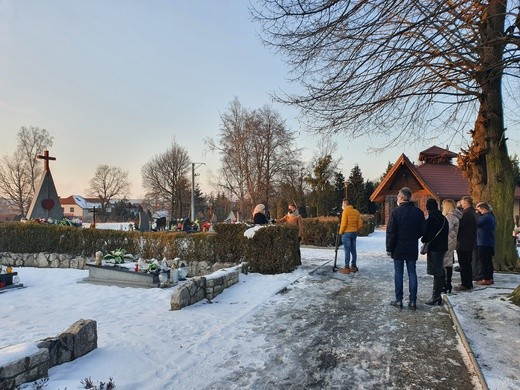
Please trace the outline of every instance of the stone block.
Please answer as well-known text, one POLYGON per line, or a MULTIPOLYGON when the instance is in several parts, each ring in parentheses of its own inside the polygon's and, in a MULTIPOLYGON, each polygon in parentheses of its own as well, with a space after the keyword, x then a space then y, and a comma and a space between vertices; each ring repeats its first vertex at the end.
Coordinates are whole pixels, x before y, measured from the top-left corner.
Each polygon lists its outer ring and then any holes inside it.
POLYGON ((0 368, 0 389, 13 389, 24 383, 32 381, 48 375, 49 363, 49 355, 47 349, 40 349, 35 353, 30 355, 12 362, 11 362, 0 368))
POLYGON ((206 295, 205 290, 204 288, 199 288, 196 293, 192 302, 192 304, 196 303, 205 299, 206 299, 206 295))
POLYGON ((71 259, 69 264, 70 268, 76 269, 80 269, 83 268, 79 266, 80 264, 79 258, 77 257, 72 259, 71 259))
POLYGON ((73 335, 73 359, 75 359, 85 355, 86 354, 97 348, 97 322, 93 320, 84 319, 80 319, 70 326, 68 330, 64 334, 69 334, 73 335))
POLYGON ((179 310, 189 305, 190 300, 189 289, 188 289, 184 287, 180 287, 174 291, 172 295, 170 305, 171 303, 171 310, 179 310))
POLYGON ((220 286, 216 286, 214 289, 213 295, 216 296, 220 294, 224 291, 224 286, 222 285, 218 285, 220 286))
POLYGON ((35 258, 35 263, 36 267, 42 268, 46 268, 50 266, 49 265, 48 259, 45 253, 38 253, 36 259, 35 258))

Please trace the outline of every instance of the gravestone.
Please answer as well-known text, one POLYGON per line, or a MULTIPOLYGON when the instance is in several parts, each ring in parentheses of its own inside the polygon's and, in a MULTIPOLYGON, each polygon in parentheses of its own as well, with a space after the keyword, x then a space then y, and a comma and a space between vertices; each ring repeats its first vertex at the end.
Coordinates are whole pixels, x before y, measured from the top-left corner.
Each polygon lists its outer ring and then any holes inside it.
POLYGON ((139 231, 144 232, 149 231, 150 229, 150 219, 148 213, 144 212, 145 211, 140 211, 139 214, 139 231))
POLYGON ((38 185, 33 199, 27 215, 27 219, 35 219, 39 218, 46 219, 51 218, 55 220, 61 220, 64 216, 63 212, 49 166, 49 160, 56 160, 56 157, 49 157, 49 153, 46 149, 43 155, 36 156, 40 159, 44 159, 44 169, 38 185))
POLYGON ((0 274, 0 293, 10 289, 23 287, 23 284, 19 283, 19 281, 17 277, 17 272, 11 272, 9 273, 4 273, 0 274))

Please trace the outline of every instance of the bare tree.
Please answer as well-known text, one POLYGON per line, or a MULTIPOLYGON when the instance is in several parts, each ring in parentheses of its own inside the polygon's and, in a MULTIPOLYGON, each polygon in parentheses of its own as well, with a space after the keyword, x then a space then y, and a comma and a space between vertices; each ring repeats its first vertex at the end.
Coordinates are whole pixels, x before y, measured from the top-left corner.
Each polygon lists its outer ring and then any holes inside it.
POLYGON ((36 157, 45 150, 47 150, 52 147, 54 138, 49 133, 46 129, 42 129, 38 127, 28 126, 30 127, 21 127, 17 135, 18 143, 18 148, 27 164, 27 168, 31 183, 31 196, 33 196, 36 190, 35 185, 42 171, 41 164, 36 157))
POLYGON ((260 202, 269 204, 269 200, 281 175, 293 161, 298 152, 292 145, 294 138, 294 133, 287 129, 279 114, 267 106, 257 110, 249 111, 242 106, 236 97, 229 106, 229 111, 221 116, 221 129, 217 140, 210 139, 206 140, 209 150, 220 153, 222 165, 218 184, 221 189, 232 194, 238 200, 241 214, 246 216, 253 205, 260 202))
POLYGON ((26 213, 36 190, 35 186, 42 172, 41 163, 37 160, 37 156, 47 149, 51 147, 53 143, 53 138, 47 130, 31 126, 29 127, 21 127, 17 135, 18 144, 17 148, 12 157, 4 156, 0 162, 0 195, 4 196, 9 202, 17 207, 23 217, 26 213))
POLYGON ((288 203, 294 203, 300 211, 303 217, 307 217, 306 208, 306 194, 308 190, 308 185, 305 180, 308 170, 304 165, 304 163, 298 159, 294 159, 287 167, 280 172, 280 174, 275 191, 276 218, 282 217, 286 212, 288 203))
POLYGON ((130 189, 131 185, 128 179, 128 172, 123 171, 120 167, 113 166, 109 166, 106 164, 102 164, 97 167, 93 178, 89 182, 90 187, 87 191, 90 195, 99 198, 102 208, 101 212, 106 213, 110 200, 119 195, 126 196, 130 189))
POLYGON ((167 208, 171 215, 183 216, 183 203, 186 204, 186 197, 189 197, 189 190, 190 182, 188 176, 190 161, 187 151, 174 140, 173 140, 170 147, 164 152, 155 156, 143 166, 142 170, 143 186, 147 190, 146 197, 156 203, 158 202, 167 205, 167 208))
POLYGON ((0 192, 5 199, 11 204, 17 207, 21 216, 25 216, 30 204, 32 195, 31 186, 32 184, 26 159, 25 159, 20 150, 17 150, 12 157, 4 156, 0 165, 0 192))
POLYGON ((470 124, 474 113, 478 112, 471 134, 472 144, 460 155, 459 164, 469 178, 473 198, 491 202, 497 215, 497 223, 495 266, 497 270, 513 269, 517 258, 511 240, 514 183, 506 145, 502 84, 506 76, 513 85, 508 91, 517 99, 520 92, 517 81, 520 58, 520 20, 518 3, 504 0, 473 1, 459 0, 414 0, 338 1, 316 0, 259 0, 260 6, 253 12, 263 26, 266 41, 280 50, 292 67, 295 81, 300 82, 304 89, 301 95, 287 95, 280 100, 299 106, 318 132, 345 132, 354 137, 366 135, 386 137, 390 144, 425 137, 452 137, 470 124))

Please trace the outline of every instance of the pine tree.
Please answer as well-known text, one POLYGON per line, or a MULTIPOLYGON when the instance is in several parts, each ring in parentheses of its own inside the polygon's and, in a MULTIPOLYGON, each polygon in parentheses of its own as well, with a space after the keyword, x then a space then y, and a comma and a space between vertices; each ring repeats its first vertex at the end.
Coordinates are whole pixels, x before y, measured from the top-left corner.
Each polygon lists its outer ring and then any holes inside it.
POLYGON ((368 204, 366 196, 365 185, 363 176, 361 170, 357 163, 352 169, 348 180, 347 191, 347 197, 352 205, 361 213, 368 213, 368 204))

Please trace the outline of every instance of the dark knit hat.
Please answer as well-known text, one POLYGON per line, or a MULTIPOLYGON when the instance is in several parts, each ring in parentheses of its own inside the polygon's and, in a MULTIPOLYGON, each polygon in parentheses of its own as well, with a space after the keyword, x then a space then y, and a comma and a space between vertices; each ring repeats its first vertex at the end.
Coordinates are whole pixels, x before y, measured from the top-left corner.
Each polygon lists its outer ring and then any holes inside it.
POLYGON ((436 200, 432 198, 431 198, 427 200, 426 205, 426 209, 429 211, 438 210, 438 204, 436 200))

